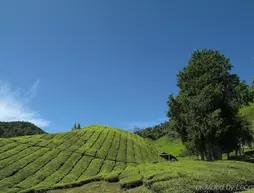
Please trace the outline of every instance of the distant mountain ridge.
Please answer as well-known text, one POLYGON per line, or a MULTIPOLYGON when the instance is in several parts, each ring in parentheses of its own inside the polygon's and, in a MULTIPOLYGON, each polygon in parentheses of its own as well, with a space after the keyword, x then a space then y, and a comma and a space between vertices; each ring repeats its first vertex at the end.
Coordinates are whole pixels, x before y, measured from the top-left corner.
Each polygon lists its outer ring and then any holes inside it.
POLYGON ((32 123, 23 121, 14 121, 12 122, 0 122, 0 137, 3 138, 13 137, 29 135, 43 134, 47 133, 40 128, 32 123))

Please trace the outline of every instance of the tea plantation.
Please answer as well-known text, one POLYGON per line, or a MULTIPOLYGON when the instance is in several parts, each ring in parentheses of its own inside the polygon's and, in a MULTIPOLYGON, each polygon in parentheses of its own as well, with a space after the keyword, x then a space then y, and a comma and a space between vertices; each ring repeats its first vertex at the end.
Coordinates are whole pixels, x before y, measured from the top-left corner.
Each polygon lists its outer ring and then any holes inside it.
POLYGON ((158 153, 141 138, 133 134, 115 129, 105 127, 93 126, 80 130, 63 133, 47 135, 40 135, 6 139, 0 139, 0 192, 16 192, 34 187, 50 186, 63 183, 69 183, 82 180, 93 176, 106 174, 113 172, 121 171, 129 165, 147 162, 159 162, 158 153))
POLYGON ((20 137, 5 139, 0 139, 0 193, 29 192, 47 192, 51 193, 78 192, 89 192, 94 193, 99 192, 98 187, 104 190, 101 192, 110 192, 115 193, 119 192, 140 193, 162 193, 170 192, 177 193, 200 192, 204 189, 208 190, 212 190, 217 186, 223 187, 229 184, 235 192, 238 186, 254 183, 254 169, 253 164, 249 163, 233 161, 201 162, 185 158, 177 162, 167 162, 158 157, 159 152, 152 144, 147 142, 142 138, 134 134, 117 129, 101 126, 92 126, 86 128, 69 132, 54 134, 48 134, 20 137))

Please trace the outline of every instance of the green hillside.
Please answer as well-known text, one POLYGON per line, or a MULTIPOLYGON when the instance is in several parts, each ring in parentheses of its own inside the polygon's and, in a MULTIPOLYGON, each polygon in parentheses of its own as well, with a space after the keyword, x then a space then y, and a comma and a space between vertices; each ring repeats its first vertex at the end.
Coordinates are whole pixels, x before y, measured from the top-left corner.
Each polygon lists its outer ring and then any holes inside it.
POLYGON ((59 184, 70 183, 84 180, 92 176, 105 175, 110 173, 114 174, 130 165, 134 165, 147 162, 156 162, 159 160, 158 153, 140 137, 136 135, 116 129, 99 126, 92 126, 87 128, 70 132, 55 134, 49 134, 21 137, 6 139, 0 139, 0 192, 17 192, 34 187, 47 187, 59 184))
POLYGON ((29 135, 43 134, 47 133, 32 123, 28 122, 20 121, 13 121, 11 122, 0 122, 0 138, 2 138, 7 137, 5 138, 11 137, 22 136, 29 135))
POLYGON ((246 117, 249 122, 251 125, 252 130, 254 131, 254 105, 253 103, 251 104, 250 105, 245 107, 240 110, 240 115, 246 117))
POLYGON ((156 140, 152 140, 146 139, 160 152, 165 152, 171 154, 175 156, 180 156, 185 149, 185 147, 179 138, 174 139, 168 136, 164 136, 156 140))
MULTIPOLYGON (((158 148, 137 135, 117 129, 101 126, 93 126, 83 129, 69 132, 54 134, 47 134, 4 139, 0 139, 0 193, 14 193, 18 192, 25 193, 39 192, 56 193, 79 193, 83 192, 90 193, 106 192, 113 193, 166 193, 170 192, 177 193, 186 193, 196 192, 196 188, 205 188, 207 184, 219 185, 223 186, 228 185, 235 187, 254 182, 254 169, 253 164, 235 161, 226 161, 206 162, 184 159, 177 162, 169 162, 161 160, 158 156, 158 148)), ((168 150, 171 152, 175 149, 177 153, 181 148, 174 148, 168 150)), ((164 144, 165 139, 161 139, 160 144, 164 144)))

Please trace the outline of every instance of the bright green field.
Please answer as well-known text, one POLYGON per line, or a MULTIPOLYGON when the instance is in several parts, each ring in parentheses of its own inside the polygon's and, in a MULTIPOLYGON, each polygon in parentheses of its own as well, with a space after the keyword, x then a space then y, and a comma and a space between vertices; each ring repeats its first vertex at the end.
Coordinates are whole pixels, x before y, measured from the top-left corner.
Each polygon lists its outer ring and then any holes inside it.
POLYGON ((182 143, 180 139, 171 139, 171 138, 167 136, 163 136, 157 140, 147 140, 153 145, 154 145, 159 152, 165 152, 171 154, 175 156, 180 156, 183 151, 184 149, 185 151, 185 147, 182 143))
POLYGON ((241 115, 247 118, 247 119, 251 125, 252 130, 254 131, 254 104, 250 104, 249 106, 245 107, 240 110, 240 115, 241 115))
MULTIPOLYGON (((209 187, 230 185, 234 188, 237 185, 244 185, 254 182, 254 165, 250 163, 231 161, 204 162, 184 159, 177 162, 170 162, 164 161, 158 157, 159 149, 159 145, 165 146, 166 139, 161 139, 155 144, 149 143, 140 137, 136 135, 117 129, 100 126, 92 126, 85 129, 62 133, 47 135, 41 135, 4 139, 0 139, 0 193, 29 192, 37 192, 60 193, 79 193, 83 192, 92 193, 106 192, 117 193, 181 193, 196 192, 196 188, 205 188, 209 187)), ((180 147, 175 146, 168 150, 171 154, 180 152, 180 147)), ((172 145, 179 144, 174 142, 172 145)))

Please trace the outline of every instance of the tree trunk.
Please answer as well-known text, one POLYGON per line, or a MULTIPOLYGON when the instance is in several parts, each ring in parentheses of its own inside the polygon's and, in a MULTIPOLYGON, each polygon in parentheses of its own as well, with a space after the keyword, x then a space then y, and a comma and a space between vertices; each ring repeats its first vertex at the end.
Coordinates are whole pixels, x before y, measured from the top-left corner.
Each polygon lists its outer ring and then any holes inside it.
POLYGON ((222 152, 220 148, 216 145, 212 144, 206 144, 205 159, 205 160, 209 161, 220 160, 222 159, 222 152))
POLYGON ((205 159, 205 157, 204 152, 201 152, 200 157, 203 162, 205 159))

